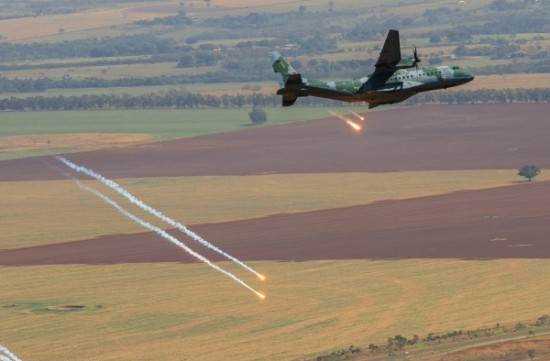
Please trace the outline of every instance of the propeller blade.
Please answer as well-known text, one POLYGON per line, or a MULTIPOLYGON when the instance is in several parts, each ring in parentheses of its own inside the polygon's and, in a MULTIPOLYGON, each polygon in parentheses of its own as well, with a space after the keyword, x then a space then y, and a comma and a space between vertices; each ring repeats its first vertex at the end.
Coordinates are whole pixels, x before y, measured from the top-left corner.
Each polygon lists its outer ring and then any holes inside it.
POLYGON ((417 50, 416 45, 413 51, 414 59, 414 64, 416 68, 417 72, 418 70, 418 64, 421 60, 418 57, 418 55, 417 50))
POLYGON ((421 61, 422 60, 418 58, 417 48, 415 47, 413 52, 414 56, 414 61, 417 62, 417 63, 421 61))

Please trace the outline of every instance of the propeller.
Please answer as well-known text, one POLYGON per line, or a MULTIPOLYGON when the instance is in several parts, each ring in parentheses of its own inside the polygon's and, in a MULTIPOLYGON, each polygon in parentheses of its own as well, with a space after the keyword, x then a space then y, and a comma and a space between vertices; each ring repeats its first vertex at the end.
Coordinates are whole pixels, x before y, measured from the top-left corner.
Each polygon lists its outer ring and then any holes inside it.
POLYGON ((418 63, 422 61, 418 57, 416 45, 413 51, 414 58, 414 62, 416 67, 417 72, 418 70, 418 63))

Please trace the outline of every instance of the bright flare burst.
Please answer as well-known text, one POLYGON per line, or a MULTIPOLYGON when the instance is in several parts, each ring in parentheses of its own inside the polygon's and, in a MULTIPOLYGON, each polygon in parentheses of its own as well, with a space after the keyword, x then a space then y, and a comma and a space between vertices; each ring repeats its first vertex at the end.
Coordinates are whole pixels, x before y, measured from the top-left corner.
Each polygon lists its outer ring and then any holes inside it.
POLYGON ((331 114, 349 125, 350 127, 356 131, 360 131, 362 130, 362 126, 344 115, 336 113, 332 111, 330 111, 331 114))
POLYGON ((346 120, 346 123, 351 126, 354 130, 359 131, 363 128, 358 124, 350 120, 346 120))
POLYGON ((260 274, 256 275, 261 279, 259 280, 265 281, 266 279, 266 277, 264 275, 260 274))
POLYGON ((365 119, 366 118, 357 113, 353 111, 348 111, 352 114, 358 118, 359 120, 364 121, 365 119))
POLYGON ((256 293, 255 291, 256 295, 261 299, 263 300, 267 297, 265 295, 261 293, 256 291, 256 293))

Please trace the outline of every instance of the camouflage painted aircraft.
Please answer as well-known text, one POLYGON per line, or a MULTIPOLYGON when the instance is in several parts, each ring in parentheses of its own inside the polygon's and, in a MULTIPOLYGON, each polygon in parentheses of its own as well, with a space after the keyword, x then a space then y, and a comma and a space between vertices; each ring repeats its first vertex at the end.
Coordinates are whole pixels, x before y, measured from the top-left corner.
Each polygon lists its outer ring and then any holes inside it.
POLYGON ((277 52, 268 53, 273 61, 272 67, 279 76, 279 83, 281 88, 277 91, 277 95, 282 95, 282 106, 292 106, 298 97, 313 96, 350 102, 369 102, 369 109, 380 105, 400 102, 420 92, 428 91, 456 86, 472 81, 475 77, 472 73, 457 66, 438 66, 418 68, 419 59, 415 48, 413 52, 413 58, 401 58, 399 34, 398 30, 390 30, 388 34, 373 73, 358 80, 336 81, 322 81, 304 78, 277 52))

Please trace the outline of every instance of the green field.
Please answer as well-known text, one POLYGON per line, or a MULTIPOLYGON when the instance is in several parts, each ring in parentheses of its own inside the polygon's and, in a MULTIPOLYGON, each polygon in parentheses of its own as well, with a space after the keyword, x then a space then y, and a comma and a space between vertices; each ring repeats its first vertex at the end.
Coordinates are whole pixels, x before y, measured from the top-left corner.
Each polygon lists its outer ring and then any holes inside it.
POLYGON ((404 260, 400 261, 354 261, 280 262, 256 262, 251 265, 268 276, 267 281, 261 284, 229 263, 220 264, 266 294, 267 298, 262 301, 246 289, 204 265, 156 264, 101 266, 0 267, 0 282, 6 292, 0 293, 1 340, 23 360, 141 360, 288 360, 303 359, 354 345, 364 348, 371 343, 384 344, 387 338, 397 334, 426 336, 429 332, 445 332, 534 319, 550 311, 547 301, 550 295, 547 279, 550 264, 543 260, 466 261, 458 260, 404 260), (76 310, 67 306, 85 306, 76 310))
MULTIPOLYGON (((248 113, 252 110, 247 108, 232 109, 200 109, 122 110, 70 111, 40 112, 7 112, 2 114, 2 125, 0 129, 0 159, 8 159, 89 149, 70 142, 49 141, 48 135, 67 135, 69 141, 70 136, 76 134, 97 134, 98 143, 97 147, 109 147, 109 144, 101 143, 102 134, 144 134, 156 139, 168 139, 201 135, 249 128, 251 124, 248 113), (27 139, 24 148, 14 136, 36 136, 39 140, 29 147, 27 139)), ((331 116, 327 108, 304 108, 296 107, 291 109, 275 108, 266 109, 268 121, 266 125, 273 125, 331 116)), ((365 111, 366 106, 338 108, 343 112, 350 108, 359 113, 365 111)))
MULTIPOLYGON (((247 128, 251 124, 248 114, 251 109, 241 108, 239 109, 174 109, 152 110, 145 109, 133 110, 62 111, 46 112, 7 112, 2 114, 2 126, 0 130, 0 137, 19 135, 68 134, 75 133, 143 133, 150 134, 159 139, 186 137, 247 128)), ((272 125, 331 116, 327 108, 308 108, 296 107, 290 109, 274 108, 265 110, 268 117, 267 125, 272 125)), ((337 108, 344 112, 348 109, 352 109, 357 112, 362 112, 368 108, 364 106, 350 107, 337 108)))

